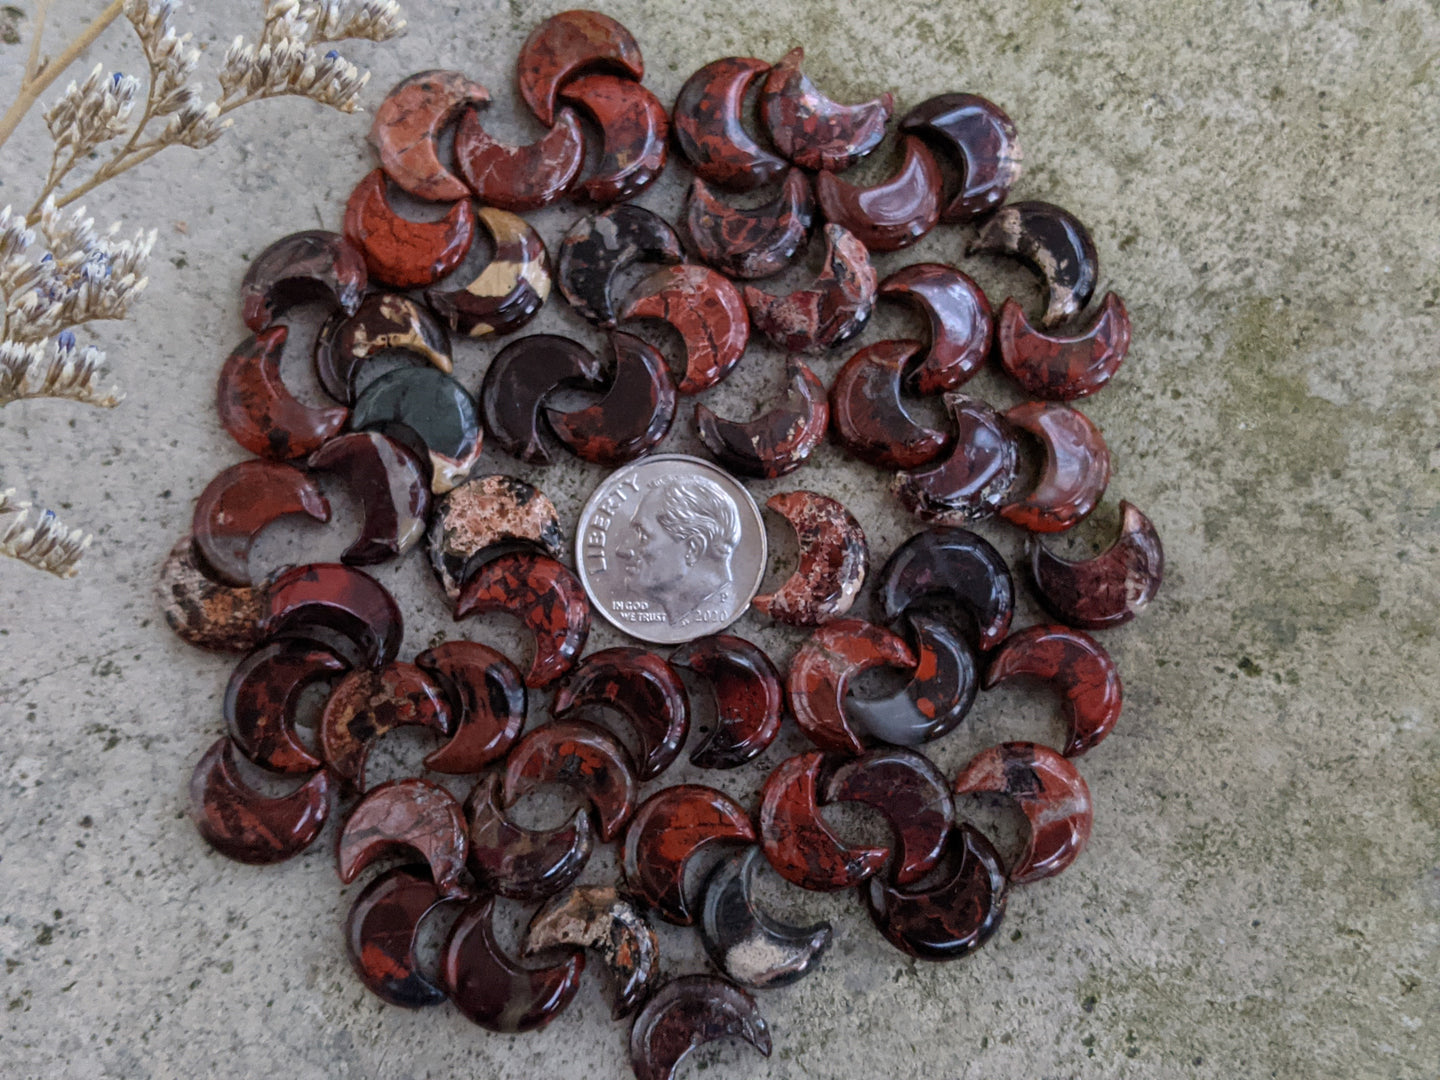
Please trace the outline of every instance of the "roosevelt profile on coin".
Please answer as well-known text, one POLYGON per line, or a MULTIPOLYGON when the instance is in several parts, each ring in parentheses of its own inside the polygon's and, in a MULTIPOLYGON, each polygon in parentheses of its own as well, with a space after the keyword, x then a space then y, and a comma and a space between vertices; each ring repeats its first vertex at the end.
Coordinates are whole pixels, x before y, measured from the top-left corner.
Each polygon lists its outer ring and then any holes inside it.
POLYGON ((702 476, 656 477, 649 482, 615 554, 625 564, 627 581, 644 588, 647 597, 664 611, 670 626, 683 626, 708 606, 730 604, 732 587, 731 557, 741 540, 741 519, 738 507, 720 485, 702 476))

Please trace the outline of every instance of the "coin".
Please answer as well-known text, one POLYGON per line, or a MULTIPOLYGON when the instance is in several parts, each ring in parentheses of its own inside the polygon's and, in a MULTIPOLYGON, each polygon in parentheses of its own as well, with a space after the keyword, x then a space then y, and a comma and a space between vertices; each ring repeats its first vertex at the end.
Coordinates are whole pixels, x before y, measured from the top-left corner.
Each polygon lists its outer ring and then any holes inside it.
POLYGON ((595 610, 628 635, 656 644, 677 644, 719 631, 741 616, 758 590, 766 565, 766 534, 760 510, 745 488, 725 471, 706 461, 681 454, 649 456, 613 472, 595 489, 582 510, 576 533, 576 554, 581 580, 595 610))

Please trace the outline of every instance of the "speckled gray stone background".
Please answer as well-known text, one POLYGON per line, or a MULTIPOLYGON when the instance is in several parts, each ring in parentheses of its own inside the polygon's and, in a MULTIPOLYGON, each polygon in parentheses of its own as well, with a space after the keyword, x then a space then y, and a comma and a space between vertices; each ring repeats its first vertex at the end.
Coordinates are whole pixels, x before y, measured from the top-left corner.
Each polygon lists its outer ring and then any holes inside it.
MULTIPOLYGON (((647 82, 668 103, 695 67, 732 52, 774 59, 801 43, 816 83, 844 101, 894 87, 900 110, 942 90, 973 90, 999 101, 1019 124, 1027 167, 1017 195, 1061 202, 1092 227, 1106 285, 1125 295, 1136 325, 1132 354, 1113 385, 1083 407, 1104 428, 1116 462, 1110 495, 1080 543, 1103 544, 1124 496, 1152 515, 1165 539, 1170 577, 1146 618, 1103 636, 1126 680, 1127 709, 1113 736, 1079 763, 1096 799, 1093 841, 1072 870, 1014 894, 1001 934, 975 957, 945 966, 913 962, 885 947, 849 894, 820 897, 766 883, 777 914, 832 919, 837 943, 815 976, 760 997, 776 1046, 768 1063, 737 1043, 707 1048, 685 1070, 734 1077, 1435 1077, 1440 1069, 1440 749, 1435 626, 1440 450, 1435 401, 1440 301, 1440 15, 1428 2, 1056 2, 840 4, 616 1, 606 8, 635 31, 647 58, 647 82)), ((294 863, 257 870, 210 853, 183 814, 190 767, 220 730, 219 703, 232 660, 191 650, 165 629, 153 595, 156 572, 210 476, 243 456, 219 428, 211 400, 218 364, 243 334, 235 294, 249 258, 287 231, 339 224, 346 193, 371 165, 366 119, 291 101, 251 106, 209 152, 170 151, 88 200, 98 218, 160 228, 149 288, 131 320, 96 332, 129 399, 112 414, 50 401, 0 411, 2 480, 98 533, 80 579, 65 584, 12 564, 0 565, 0 956, 0 1074, 19 1077, 625 1077, 625 1027, 611 1023, 594 964, 571 1010, 538 1036, 489 1036, 445 1006, 417 1015, 379 1004, 350 973, 338 926, 357 887, 340 888, 333 869, 333 829, 294 863)), ((515 110, 512 61, 526 32, 552 5, 408 2, 409 36, 349 53, 375 71, 366 105, 414 69, 457 66, 495 92, 486 125, 509 139, 538 134, 515 110)), ((882 476, 827 447, 795 478, 756 491, 810 485, 847 501, 867 529, 877 563, 913 528, 889 501, 882 476)), ((933 748, 947 773, 994 740, 1058 737, 1052 701, 1036 689, 987 694, 966 726, 933 748)), ((378 571, 409 613, 405 656, 445 632, 519 645, 503 619, 454 627, 419 557, 378 571)), ((36 115, 0 157, 0 201, 28 204, 48 146, 36 115)), ((780 389, 779 356, 757 349, 709 402, 735 416, 780 389)), ((234 33, 253 33, 257 5, 205 2, 180 9, 213 63, 234 33)), ((333 557, 347 542, 342 528, 277 530, 257 553, 257 572, 297 557, 333 557)), ((599 471, 566 463, 535 475, 570 523, 599 471)), ((974 259, 964 263, 993 293, 1037 297, 1026 274, 974 259)), ((882 265, 960 257, 965 233, 948 228, 882 265)), ((140 70, 138 48, 117 25, 90 52, 115 69, 140 70)), ((396 735, 376 764, 377 779, 415 768, 425 741, 396 735)), ((755 765, 715 781, 742 795, 798 741, 792 736, 755 765)), ((669 971, 702 966, 692 935, 663 931, 669 971)), ((496 345, 462 345, 456 371, 473 387, 496 345)), ((884 309, 863 340, 919 331, 910 314, 884 309)), ((641 203, 672 214, 682 202, 674 167, 641 203)), ((23 47, 0 45, 0 99, 14 92, 23 47)), ((532 328, 594 336, 556 302, 532 328)), ((99 1, 59 0, 55 39, 99 1)), ((578 212, 570 206, 535 216, 552 244, 578 212)), ((741 622, 784 659, 795 639, 741 622)), ((1005 404, 1014 392, 988 373, 977 391, 1005 404)), ((684 414, 665 448, 694 447, 684 414)), ((875 819, 855 819, 852 835, 884 836, 875 819)), ((519 471, 488 450, 482 469, 519 471)), ((1018 537, 988 529, 1011 555, 1018 537)), ((844 357, 818 362, 827 381, 844 357)))

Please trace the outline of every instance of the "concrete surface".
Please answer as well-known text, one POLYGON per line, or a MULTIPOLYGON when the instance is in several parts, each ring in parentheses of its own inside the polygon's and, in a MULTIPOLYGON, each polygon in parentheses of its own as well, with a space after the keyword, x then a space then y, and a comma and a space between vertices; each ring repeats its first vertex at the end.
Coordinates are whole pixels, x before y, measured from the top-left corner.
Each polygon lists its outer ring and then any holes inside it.
MULTIPOLYGON (((1061 202, 1093 228, 1106 284, 1124 293, 1135 322, 1134 350, 1115 383, 1084 408, 1105 429, 1116 464, 1110 496, 1084 540, 1103 543, 1121 496, 1149 512, 1166 540, 1170 577, 1147 618, 1104 636, 1126 681, 1127 710, 1114 736, 1079 763, 1096 799, 1094 840, 1068 873, 1016 892, 998 939, 966 962, 917 964, 886 948, 849 895, 815 896, 767 883, 778 914, 834 920, 838 943, 816 976, 760 997, 776 1041, 768 1063, 737 1043, 706 1049, 685 1070, 738 1078, 1429 1077, 1440 1075, 1440 683, 1435 624, 1440 516, 1437 356, 1440 12, 1427 2, 1010 2, 828 5, 616 0, 606 8, 638 34, 655 91, 667 101, 702 62, 736 52, 774 59, 803 43, 817 84, 844 100, 894 87, 901 110, 935 92, 969 89, 1003 103, 1023 134, 1027 171, 1016 194, 1061 202)), ((156 570, 212 474, 243 456, 218 428, 211 400, 219 361, 243 335, 235 295, 248 258, 289 230, 338 225, 347 191, 371 166, 365 119, 285 101, 242 110, 229 137, 203 155, 173 150, 89 200, 99 218, 161 228, 150 288, 130 321, 97 332, 130 399, 113 414, 43 401, 0 412, 2 479, 99 533, 80 579, 67 583, 1 564, 0 848, 0 1074, 19 1077, 624 1077, 625 1027, 612 1023, 593 967, 572 1009, 539 1036, 488 1036, 447 1007, 416 1015, 379 1004, 350 973, 338 928, 355 888, 337 886, 327 836, 296 862, 263 870, 228 863, 206 849, 183 813, 191 764, 220 731, 219 702, 232 660, 191 650, 166 630, 152 595, 156 570)), ((406 39, 349 51, 374 70, 370 106, 402 75, 424 67, 460 67, 496 92, 488 123, 503 137, 534 137, 514 111, 512 62, 525 33, 552 5, 409 2, 406 39)), ((858 513, 878 561, 911 531, 873 472, 826 447, 793 481, 754 485, 759 494, 802 483, 837 495, 858 513)), ((988 694, 965 727, 933 748, 947 773, 997 739, 1057 737, 1051 702, 1039 691, 988 694)), ((406 657, 451 626, 419 556, 378 572, 407 610, 406 657)), ((48 144, 33 117, 0 161, 0 201, 28 201, 48 144)), ((778 356, 758 349, 711 403, 737 414, 780 387, 778 356)), ((256 21, 249 5, 187 4, 179 20, 214 51, 256 21)), ((262 571, 290 556, 337 554, 344 530, 280 530, 256 556, 262 571)), ((570 523, 599 470, 563 463, 537 478, 570 523)), ((117 27, 90 52, 121 71, 139 69, 138 50, 117 27)), ((797 741, 793 735, 751 768, 709 780, 742 794, 797 741)), ((664 930, 667 971, 700 969, 692 934, 664 930)), ((967 262, 994 296, 1034 286, 995 262, 967 262)), ((378 778, 415 768, 424 741, 397 739, 378 764, 378 778)), ((669 214, 681 205, 678 169, 640 201, 669 214)), ((912 257, 957 259, 963 233, 936 232, 912 257)), ((473 386, 495 344, 463 345, 456 369, 473 386)), ((14 90, 22 47, 0 45, 0 98, 14 90)), ((884 310, 864 340, 916 330, 905 313, 884 310)), ((592 335, 553 302, 533 328, 592 335)), ((740 627, 785 656, 797 640, 747 620, 740 627)), ((535 218, 551 243, 578 213, 570 206, 535 218)), ((1006 403, 1014 393, 988 373, 977 391, 1006 403)), ((512 647, 500 621, 468 631, 512 647)), ((482 469, 524 471, 488 450, 482 469)), ((986 530, 1013 555, 1018 537, 997 527, 986 530)), ((694 446, 682 422, 665 447, 694 446)), ((80 19, 66 0, 57 25, 80 19)))

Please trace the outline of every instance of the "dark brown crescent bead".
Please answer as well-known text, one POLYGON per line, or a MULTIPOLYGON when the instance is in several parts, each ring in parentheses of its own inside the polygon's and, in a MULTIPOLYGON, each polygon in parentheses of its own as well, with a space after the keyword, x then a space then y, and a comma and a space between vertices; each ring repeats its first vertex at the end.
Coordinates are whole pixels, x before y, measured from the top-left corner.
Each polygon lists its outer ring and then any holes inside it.
POLYGON ((637 1080, 673 1080, 681 1061, 697 1046, 722 1038, 741 1038, 766 1058, 770 1056, 772 1044, 769 1030, 752 996, 726 980, 710 975, 689 975, 671 980, 652 995, 633 1023, 629 1043, 630 1062, 637 1080))
POLYGON ((636 757, 637 779, 644 781, 660 775, 677 758, 689 729, 689 701, 682 680, 662 657, 643 648, 622 646, 594 652, 585 658, 556 693, 552 706, 554 716, 563 719, 602 709, 612 710, 623 716, 639 737, 641 751, 636 757))
POLYGON ((997 334, 999 353, 1003 367, 1029 396, 1049 400, 1073 400, 1092 394, 1103 387, 1118 370, 1128 351, 1131 333, 1130 322, 1124 303, 1116 293, 1108 292, 1089 326, 1072 336, 1049 335, 1035 329, 1026 318, 1020 304, 1009 298, 1002 307, 997 334))
POLYGON ((938 864, 956 817, 948 783, 931 761, 913 750, 883 747, 837 765, 824 784, 824 802, 856 801, 869 806, 885 816, 899 842, 898 858, 889 875, 896 885, 916 883, 938 864))
POLYGON ((796 570, 773 592, 755 596, 752 603, 756 610, 778 622, 794 626, 813 627, 840 617, 850 609, 864 582, 869 563, 868 549, 862 528, 852 514, 838 501, 811 491, 794 491, 773 494, 765 505, 786 520, 794 531, 799 544, 796 570))
POLYGON ((355 667, 379 667, 394 660, 403 637, 403 620, 397 604, 386 589, 366 573, 342 564, 308 564, 286 571, 271 582, 265 594, 267 609, 261 629, 266 638, 300 638, 321 643, 355 667))
POLYGON ((783 404, 742 423, 721 418, 702 403, 695 406, 695 423, 701 443, 727 470, 749 476, 771 479, 787 474, 800 467, 824 438, 829 419, 828 397, 823 384, 810 368, 796 357, 787 362, 788 387, 783 404))
POLYGON ((871 344, 852 355, 836 376, 829 393, 831 427, 838 442, 851 453, 865 461, 888 469, 915 469, 935 459, 949 447, 953 435, 916 424, 901 400, 901 379, 907 365, 922 347, 918 341, 888 340, 871 344))
POLYGON ((826 253, 824 267, 812 286, 776 296, 747 285, 743 292, 751 317, 752 328, 778 346, 792 352, 822 352, 846 341, 862 329, 873 311, 878 280, 864 245, 844 227, 829 223, 825 227, 826 253))
POLYGON ((333 688, 320 718, 320 744, 326 763, 337 776, 360 792, 366 791, 364 769, 372 742, 401 726, 424 726, 446 737, 452 732, 449 708, 439 684, 426 673, 411 663, 392 662, 376 670, 363 669, 350 672, 333 688))
POLYGON ((156 594, 167 623, 176 634, 190 644, 203 649, 225 652, 245 652, 257 645, 262 638, 261 623, 267 611, 266 590, 261 587, 231 587, 214 581, 198 562, 192 537, 187 533, 172 549, 161 567, 156 594))
POLYGON ((1076 758, 1103 740, 1121 716, 1123 693, 1116 665, 1107 652, 1087 634, 1064 626, 1038 625, 1011 634, 991 656, 984 683, 987 690, 1015 677, 1029 676, 1051 682, 1064 697, 1063 710, 1069 728, 1063 756, 1076 758))
POLYGON ((483 107, 489 103, 489 91, 455 71, 431 70, 413 74, 396 85, 376 110, 369 137, 387 176, 406 192, 424 200, 449 202, 467 198, 470 192, 464 183, 439 161, 436 144, 442 130, 466 107, 483 107))
POLYGON ((381 292, 368 295, 352 316, 339 311, 323 324, 316 339, 314 357, 316 375, 327 394, 342 404, 353 405, 357 396, 357 381, 360 370, 368 360, 382 353, 408 356, 448 374, 452 371, 451 346, 448 331, 427 306, 404 295, 381 292))
POLYGON ((660 216, 642 207, 622 203, 581 220, 571 228, 562 241, 558 263, 557 284, 570 305, 591 323, 607 328, 615 326, 616 316, 612 287, 615 277, 625 268, 639 262, 673 264, 683 262, 684 250, 673 228, 660 216))
POLYGON ((584 720, 556 720, 531 730, 507 755, 502 792, 503 805, 510 808, 525 795, 547 783, 567 785, 590 802, 596 814, 601 842, 608 842, 618 835, 635 808, 638 788, 629 754, 611 733, 584 720))
POLYGON ((889 486, 903 506, 922 521, 945 525, 963 525, 990 517, 1009 498, 1018 476, 1019 464, 1018 448, 1013 432, 987 402, 958 391, 946 392, 944 401, 957 431, 949 455, 926 468, 897 473, 889 486))
POLYGON ((941 221, 962 222, 987 213, 1002 204, 1021 173, 1022 153, 1014 124, 998 106, 982 97, 961 93, 948 93, 931 98, 911 109, 901 120, 900 130, 918 135, 958 157, 962 168, 961 182, 942 211, 941 221))
POLYGON ((1092 296, 1098 277, 1098 257, 1092 240, 1086 227, 1066 210, 1045 202, 1030 201, 1007 204, 985 220, 969 250, 970 254, 1001 254, 1016 257, 1033 267, 1044 279, 1047 305, 1041 324, 1053 327, 1083 310, 1092 296))
POLYGON ((347 240, 364 254, 368 274, 371 279, 399 289, 412 289, 430 285, 455 269, 469 252, 474 239, 475 213, 469 198, 458 199, 444 218, 419 223, 400 216, 388 202, 384 170, 376 169, 358 184, 347 204, 343 224, 343 233, 347 240))
POLYGON ((453 733, 450 740, 425 758, 425 768, 448 774, 473 774, 506 754, 522 730, 526 718, 527 695, 521 674, 501 653, 475 642, 459 640, 446 642, 419 653, 414 664, 434 677, 445 693, 451 714, 453 733))
POLYGON ((626 28, 610 17, 592 10, 570 10, 553 16, 536 27, 523 43, 517 62, 518 87, 521 97, 545 126, 554 123, 556 97, 561 87, 582 71, 597 69, 609 71, 638 80, 644 76, 644 64, 638 44, 626 28))
POLYGON ((903 141, 905 153, 901 167, 894 176, 871 187, 857 187, 829 172, 820 172, 816 178, 816 196, 827 220, 848 228, 872 251, 894 251, 911 245, 929 233, 939 220, 942 180, 939 168, 930 152, 919 138, 908 136, 903 141))
POLYGON ((929 345, 923 357, 904 377, 905 388, 922 396, 953 389, 961 385, 982 368, 991 350, 993 334, 992 310, 984 293, 970 277, 954 267, 938 263, 918 263, 903 268, 889 275, 879 285, 878 294, 881 298, 908 302, 925 313, 929 328, 929 345))
POLYGON ((1025 402, 1003 413, 1006 422, 1035 436, 1045 447, 1045 465, 1038 481, 1030 492, 1001 506, 999 512, 1006 520, 1035 532, 1045 533, 1063 531, 1076 525, 1093 511, 1108 485, 1110 474, 1110 455, 1099 428, 1079 411, 1059 403, 1025 402))
POLYGON ((293 396, 281 379, 281 352, 289 331, 281 324, 245 340, 229 356, 222 367, 217 384, 216 404, 222 426, 242 447, 259 457, 283 460, 304 456, 319 448, 324 441, 342 429, 351 413, 342 407, 316 408, 305 405, 293 396))
POLYGON ((321 523, 329 520, 330 506, 312 480, 296 467, 276 462, 257 460, 239 463, 224 470, 207 485, 198 498, 191 525, 196 549, 213 579, 232 586, 248 586, 251 582, 249 559, 251 547, 259 533, 282 516, 302 513, 321 523))
POLYGON ((746 93, 755 80, 770 71, 770 64, 754 58, 727 57, 714 61, 694 73, 681 88, 673 110, 673 125, 677 144, 698 178, 728 190, 740 192, 752 190, 774 180, 787 170, 787 162, 762 147, 745 129, 741 120, 746 93))
POLYGON ((980 649, 993 649, 1008 633, 1014 606, 1014 585, 1008 566, 998 551, 985 538, 965 529, 935 527, 911 536, 892 553, 879 573, 876 584, 877 601, 887 622, 938 604, 951 604, 960 607, 978 630, 980 649))
POLYGON ((585 959, 583 952, 576 952, 550 967, 529 969, 517 963, 502 951, 494 935, 492 923, 494 897, 486 897, 472 901, 455 923, 442 953, 441 982, 452 1002, 466 1018, 489 1031, 512 1033, 539 1030, 551 1022, 568 1004, 578 990, 585 959))
POLYGON ((810 193, 810 183, 803 170, 793 168, 786 174, 781 190, 774 200, 752 209, 733 209, 714 196, 698 175, 692 183, 686 217, 686 228, 701 259, 732 278, 759 279, 778 273, 787 266, 807 239, 813 218, 813 200, 810 193))
POLYGON ((955 866, 952 875, 924 889, 901 890, 877 875, 860 887, 861 894, 877 928, 894 947, 921 960, 954 960, 970 954, 991 938, 1000 925, 1008 897, 1008 884, 1000 858, 988 840, 968 823, 963 823, 953 830, 947 848, 955 866))
POLYGON ((1122 500, 1120 531, 1108 549, 1091 559, 1072 562, 1050 553, 1036 537, 1030 540, 1031 573, 1040 601, 1052 614, 1067 624, 1088 629, 1102 629, 1123 624, 1143 612, 1154 598, 1164 578, 1164 556, 1159 534, 1148 518, 1134 505, 1122 500))
POLYGON ((342 553, 342 562, 353 565, 371 565, 402 555, 418 544, 424 532, 431 503, 431 493, 425 464, 408 447, 378 432, 355 432, 330 439, 308 459, 310 468, 339 476, 362 506, 362 527, 359 537, 342 553))
POLYGON ((547 396, 561 388, 596 389, 600 386, 600 360, 578 342, 557 335, 537 334, 514 340, 495 356, 486 372, 479 396, 486 432, 508 453, 529 464, 545 465, 551 463, 551 455, 542 442, 539 427, 540 409, 547 396))
POLYGON ((663 171, 668 157, 669 115, 662 102, 649 90, 636 81, 608 74, 591 74, 567 83, 560 92, 560 97, 589 115, 602 132, 602 151, 594 172, 579 183, 579 190, 594 203, 607 204, 633 198, 655 181, 663 171))
POLYGON ((1024 850, 1009 869, 1010 882, 1021 885, 1058 874, 1073 862, 1088 842, 1092 825, 1092 805, 1088 786, 1070 761, 1048 747, 1030 742, 1007 742, 983 751, 972 759, 956 777, 953 787, 955 795, 990 794, 1007 796, 1017 804, 1030 824, 1030 835, 1024 850))
POLYGON ((500 776, 493 772, 482 777, 464 805, 470 824, 468 866, 481 888, 514 900, 537 900, 568 888, 584 868, 593 850, 592 822, 586 809, 577 810, 566 824, 551 830, 528 830, 509 821, 500 803, 500 776))
POLYGON ((528 688, 545 686, 567 673, 582 652, 589 633, 591 612, 582 584, 572 571, 548 556, 520 552, 503 555, 485 565, 464 585, 455 610, 455 619, 491 611, 502 611, 519 619, 533 635, 535 646, 534 657, 525 678, 528 688))
POLYGON ((233 745, 229 737, 222 737, 209 748, 196 765, 189 787, 190 814, 203 838, 221 854, 233 860, 253 864, 272 864, 288 859, 307 848, 318 836, 329 813, 331 780, 327 770, 318 771, 291 794, 275 798, 261 795, 244 783, 239 774, 233 745))
POLYGON ((354 313, 366 291, 367 277, 363 253, 339 234, 321 230, 311 230, 291 234, 271 244, 252 261, 241 284, 242 318, 248 328, 258 335, 271 328, 275 320, 292 306, 309 301, 325 302, 349 313, 354 313))
POLYGON ((567 108, 556 114, 554 126, 541 139, 528 145, 516 146, 501 143, 485 132, 477 112, 467 111, 459 124, 455 140, 455 153, 459 170, 479 200, 486 205, 516 213, 534 211, 555 202, 571 188, 584 162, 585 144, 579 123, 573 111, 567 108))
POLYGON ((760 98, 761 117, 776 147, 783 156, 798 165, 813 170, 842 171, 876 147, 883 138, 886 123, 893 110, 893 97, 888 91, 872 101, 852 106, 840 105, 820 93, 801 69, 803 49, 795 48, 773 67, 766 79, 760 98))
POLYGON ((570 413, 546 407, 546 418, 555 437, 573 453, 584 460, 613 468, 640 457, 655 447, 667 434, 674 419, 677 395, 665 358, 646 341, 618 330, 609 335, 615 358, 614 372, 599 401, 570 413))
POLYGON ((817 803, 821 775, 827 762, 822 752, 811 752, 786 759, 769 775, 762 789, 759 815, 760 837, 767 859, 779 874, 792 883, 811 891, 833 891, 853 886, 880 870, 892 853, 885 847, 871 848, 845 845, 820 815, 817 803))
POLYGON ((466 822, 461 806, 447 790, 423 779, 409 778, 383 783, 368 791, 349 814, 337 842, 337 867, 341 881, 349 885, 371 863, 398 848, 411 849, 425 860, 436 888, 446 897, 460 898, 468 892, 459 879, 465 867, 468 844, 466 822))
POLYGON ((389 1004, 415 1009, 438 1004, 446 999, 445 993, 422 972, 414 949, 420 921, 446 899, 426 875, 425 866, 393 868, 374 879, 354 898, 345 922, 346 949, 353 969, 365 987, 389 1004))
POLYGON ((695 918, 683 891, 685 868, 692 856, 703 846, 724 841, 755 842, 756 835, 748 813, 726 794, 702 785, 687 784, 665 788, 646 799, 632 817, 623 841, 622 863, 627 886, 668 922, 684 926, 693 924, 695 918))
POLYGON ((786 683, 788 702, 799 727, 815 745, 824 750, 853 755, 864 753, 864 746, 847 721, 844 705, 850 679, 861 672, 884 665, 909 671, 916 667, 916 658, 904 640, 885 628, 850 617, 831 622, 815 630, 791 658, 786 683))
POLYGON ((303 745, 295 731, 296 712, 305 690, 318 682, 333 680, 348 669, 348 665, 329 650, 300 641, 280 641, 262 645, 245 657, 234 670, 227 685, 222 708, 226 727, 236 747, 251 761, 268 770, 284 773, 309 773, 321 768, 324 762, 303 745))
POLYGON ((686 668, 710 683, 715 703, 715 727, 690 754, 691 763, 701 768, 732 769, 761 754, 775 739, 781 728, 784 700, 779 673, 766 653, 748 640, 728 633, 705 636, 680 647, 670 657, 671 667, 686 668))

